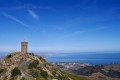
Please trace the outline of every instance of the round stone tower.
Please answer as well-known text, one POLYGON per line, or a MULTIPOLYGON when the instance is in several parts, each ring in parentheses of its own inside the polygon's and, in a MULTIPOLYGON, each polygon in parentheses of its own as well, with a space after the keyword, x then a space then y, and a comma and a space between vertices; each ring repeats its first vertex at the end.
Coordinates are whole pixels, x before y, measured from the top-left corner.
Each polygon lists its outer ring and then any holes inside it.
POLYGON ((26 52, 27 54, 27 50, 28 42, 27 41, 22 41, 21 44, 21 53, 25 54, 26 52))

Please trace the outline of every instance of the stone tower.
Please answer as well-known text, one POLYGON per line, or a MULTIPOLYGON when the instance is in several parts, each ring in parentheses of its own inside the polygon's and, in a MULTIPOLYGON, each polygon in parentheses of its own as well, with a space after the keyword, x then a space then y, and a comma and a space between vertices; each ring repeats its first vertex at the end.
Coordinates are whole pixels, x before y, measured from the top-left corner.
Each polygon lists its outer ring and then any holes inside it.
POLYGON ((27 50, 28 42, 27 41, 22 41, 21 44, 21 53, 25 54, 26 52, 27 54, 27 50))

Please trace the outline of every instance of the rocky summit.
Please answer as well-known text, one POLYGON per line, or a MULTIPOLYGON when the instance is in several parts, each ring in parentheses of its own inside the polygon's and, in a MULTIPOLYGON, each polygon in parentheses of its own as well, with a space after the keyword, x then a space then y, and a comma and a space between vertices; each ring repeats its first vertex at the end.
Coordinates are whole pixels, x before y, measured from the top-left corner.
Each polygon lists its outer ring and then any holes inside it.
POLYGON ((20 54, 22 53, 20 52, 14 52, 16 53, 12 53, 7 56, 3 59, 0 60, 0 80, 89 80, 87 79, 86 78, 77 76, 63 71, 59 69, 53 65, 49 63, 43 58, 40 56, 38 56, 33 53, 20 54))

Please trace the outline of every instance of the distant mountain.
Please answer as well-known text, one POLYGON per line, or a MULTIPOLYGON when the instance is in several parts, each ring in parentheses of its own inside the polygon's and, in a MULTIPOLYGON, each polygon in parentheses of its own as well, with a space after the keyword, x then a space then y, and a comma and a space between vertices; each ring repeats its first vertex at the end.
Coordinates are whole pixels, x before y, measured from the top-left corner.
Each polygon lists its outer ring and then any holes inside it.
POLYGON ((66 71, 70 73, 75 74, 79 76, 86 76, 88 79, 93 80, 120 80, 120 64, 116 64, 106 65, 100 65, 92 66, 88 64, 84 63, 70 62, 54 62, 56 63, 51 63, 54 65, 65 71, 66 71))
POLYGON ((89 66, 88 66, 81 68, 78 69, 74 68, 67 70, 67 71, 75 74, 78 75, 89 76, 87 77, 91 80, 120 80, 120 64, 114 64, 110 65, 105 65, 107 66, 103 65, 89 66))
POLYGON ((21 52, 17 52, 10 54, 5 57, 4 59, 0 60, 0 80, 88 80, 88 79, 84 77, 80 77, 69 73, 63 71, 53 65, 49 63, 44 59, 40 56, 34 55, 34 53, 21 54, 21 52))

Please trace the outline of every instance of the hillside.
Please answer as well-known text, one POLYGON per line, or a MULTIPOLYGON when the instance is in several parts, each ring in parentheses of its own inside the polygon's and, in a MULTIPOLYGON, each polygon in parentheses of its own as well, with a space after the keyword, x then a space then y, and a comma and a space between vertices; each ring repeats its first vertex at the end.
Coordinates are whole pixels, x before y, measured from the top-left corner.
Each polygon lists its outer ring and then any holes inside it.
POLYGON ((97 80, 95 79, 100 80, 120 80, 120 65, 118 64, 114 64, 110 65, 103 66, 105 65, 103 65, 89 66, 79 69, 75 70, 70 69, 72 70, 70 70, 68 71, 77 75, 81 75, 88 76, 89 79, 92 80, 97 80))
POLYGON ((94 66, 84 63, 69 62, 58 62, 54 63, 51 63, 54 65, 67 72, 80 76, 85 76, 89 78, 91 80, 120 80, 120 64, 116 64, 106 65, 98 65, 94 66))
POLYGON ((49 63, 44 59, 40 56, 34 55, 34 53, 21 54, 21 52, 14 52, 16 53, 12 53, 5 57, 4 59, 0 60, 0 80, 89 80, 83 77, 80 77, 66 72, 62 71, 51 64, 49 63))
POLYGON ((73 62, 52 62, 54 63, 50 63, 61 69, 65 71, 68 71, 73 69, 74 70, 75 70, 86 67, 86 66, 90 66, 90 64, 85 63, 73 62))

